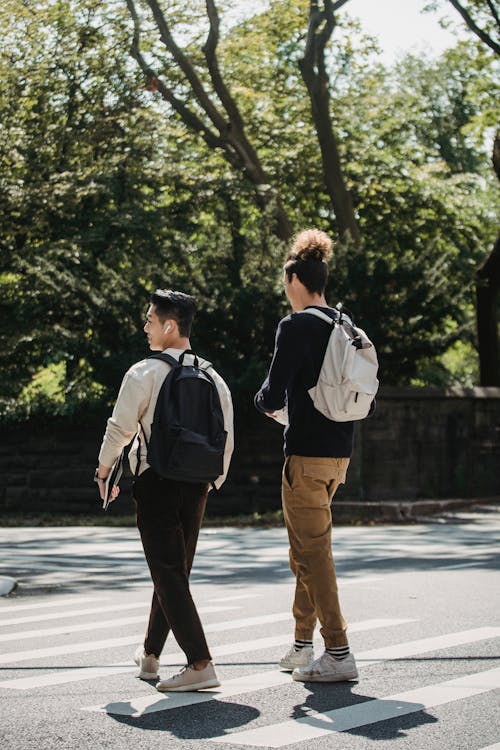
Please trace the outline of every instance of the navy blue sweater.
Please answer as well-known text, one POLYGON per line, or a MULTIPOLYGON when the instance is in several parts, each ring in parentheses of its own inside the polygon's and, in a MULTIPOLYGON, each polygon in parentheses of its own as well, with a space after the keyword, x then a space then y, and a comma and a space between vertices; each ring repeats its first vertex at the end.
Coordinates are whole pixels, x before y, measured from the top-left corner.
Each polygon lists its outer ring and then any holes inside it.
MULTIPOLYGON (((350 457, 352 453, 354 422, 333 422, 322 415, 314 406, 308 390, 316 385, 327 345, 332 329, 328 323, 312 315, 297 314, 293 313, 280 321, 276 334, 274 354, 268 375, 261 388, 255 397, 255 405, 261 412, 272 412, 281 409, 287 402, 289 423, 284 432, 284 454, 316 457, 350 457)), ((317 308, 334 318, 336 313, 331 308, 317 308)))

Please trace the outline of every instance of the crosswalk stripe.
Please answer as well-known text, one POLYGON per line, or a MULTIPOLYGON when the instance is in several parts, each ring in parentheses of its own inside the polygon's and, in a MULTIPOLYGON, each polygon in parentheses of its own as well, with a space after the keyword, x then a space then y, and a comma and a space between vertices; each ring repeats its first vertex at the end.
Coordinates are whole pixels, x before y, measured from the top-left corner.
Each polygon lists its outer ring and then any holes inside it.
POLYGON ((243 677, 225 681, 221 687, 213 691, 204 691, 189 693, 173 693, 162 696, 159 692, 153 695, 141 696, 124 701, 109 703, 105 705, 86 707, 81 710, 120 715, 125 715, 137 718, 143 715, 176 708, 230 697, 290 683, 291 679, 290 673, 281 672, 276 670, 269 670, 261 673, 247 675, 243 677))
POLYGON ((66 598, 62 597, 47 601, 41 600, 37 598, 34 602, 27 604, 21 604, 17 603, 13 605, 8 605, 4 606, 0 601, 0 615, 6 612, 14 612, 24 611, 32 609, 47 608, 64 607, 75 604, 79 604, 99 601, 102 600, 102 596, 79 596, 66 598))
POLYGON ((138 634, 128 636, 96 640, 88 642, 68 644, 15 652, 0 653, 0 664, 17 664, 21 662, 32 661, 36 659, 102 650, 107 650, 124 646, 139 645, 141 638, 138 634))
POLYGON ((77 617, 110 612, 117 612, 132 609, 141 609, 146 610, 150 603, 144 602, 131 602, 119 604, 108 605, 84 609, 67 611, 63 610, 56 613, 49 613, 38 615, 34 615, 11 619, 2 620, 1 626, 6 626, 31 623, 34 622, 41 622, 56 619, 60 620, 73 617, 77 617))
POLYGON ((118 619, 96 621, 91 623, 69 624, 62 626, 49 628, 24 631, 17 633, 0 634, 0 643, 23 640, 33 638, 39 638, 48 636, 68 634, 74 635, 76 633, 102 629, 113 628, 126 625, 137 624, 145 621, 146 615, 137 616, 118 619))
POLYGON ((364 576, 366 577, 346 578, 337 578, 337 582, 339 587, 341 588, 348 585, 362 585, 379 581, 382 579, 378 576, 364 576))
MULTIPOLYGON (((0 682, 0 688, 24 690, 62 684, 106 676, 136 671, 138 667, 130 665, 130 660, 125 662, 113 664, 102 667, 86 667, 63 672, 46 674, 40 677, 14 679, 0 682)), ((249 641, 240 642, 226 646, 212 648, 211 651, 214 657, 222 656, 278 646, 289 641, 289 635, 262 638, 249 641)), ((169 664, 181 664, 186 662, 182 654, 176 653, 169 657, 169 664)))
MULTIPOLYGON (((54 656, 87 652, 99 650, 106 650, 123 646, 138 644, 141 636, 134 635, 81 643, 61 645, 15 652, 0 653, 0 664, 11 664, 54 656)), ((207 624, 203 629, 207 632, 223 632, 240 627, 242 620, 234 621, 228 621, 207 624)), ((245 625, 260 625, 269 623, 269 616, 258 616, 244 620, 245 625)), ((381 627, 385 624, 403 624, 409 622, 408 620, 388 621, 381 621, 369 621, 372 627, 381 627)), ((284 636, 280 644, 290 641, 290 635, 284 636)), ((283 619, 289 619, 289 613, 283 613, 283 619)), ((352 626, 349 630, 356 630, 356 626, 352 626)), ((281 613, 278 614, 281 620, 281 613)))
POLYGON ((239 594, 213 598, 210 599, 212 603, 220 603, 228 601, 236 601, 250 599, 254 598, 258 598, 263 595, 259 593, 252 593, 248 592, 248 593, 239 594))
POLYGON ((337 732, 342 732, 435 707, 481 694, 500 687, 500 668, 490 670, 460 677, 444 682, 373 700, 300 718, 217 737, 208 738, 210 742, 278 748, 318 738, 337 732))
MULTIPOLYGON (((99 620, 89 623, 73 624, 69 623, 66 625, 53 628, 40 629, 9 633, 0 634, 0 643, 47 636, 67 634, 73 634, 77 632, 83 632, 109 628, 119 627, 144 622, 147 617, 147 609, 148 605, 144 605, 145 612, 143 615, 109 620, 99 620)), ((234 607, 228 606, 209 606, 197 608, 200 614, 204 614, 231 610, 234 607)))
POLYGON ((481 750, 500 750, 500 742, 496 743, 480 749, 481 750))
MULTIPOLYGON (((82 643, 63 645, 10 653, 0 654, 0 663, 4 664, 66 654, 71 653, 81 653, 89 651, 112 648, 120 646, 138 644, 141 636, 135 635, 82 643)), ((290 612, 281 612, 276 614, 255 616, 236 620, 211 623, 204 626, 204 632, 222 632, 249 626, 268 624, 292 619, 290 612)), ((202 607, 197 610, 201 613, 208 611, 202 607)), ((231 607, 219 607, 223 611, 231 607)), ((145 616, 140 620, 145 622, 145 616)))
MULTIPOLYGON (((500 637, 500 627, 491 626, 487 626, 466 631, 449 634, 406 642, 364 652, 362 658, 368 660, 383 660, 404 658, 413 655, 416 647, 422 651, 427 651, 443 649, 487 639, 492 638, 500 637)), ((358 655, 357 660, 361 659, 358 655)))
MULTIPOLYGON (((219 699, 284 684, 290 684, 290 674, 274 670, 225 681, 220 689, 197 693, 171 694, 166 697, 155 694, 83 709, 114 714, 129 715, 137 718, 143 714, 166 710, 210 700, 219 699)), ((378 660, 385 660, 398 657, 404 651, 404 656, 421 654, 449 646, 454 646, 500 636, 500 628, 482 628, 457 633, 400 644, 393 647, 370 650, 356 655, 357 662, 366 666, 378 660)))
MULTIPOLYGON (((23 690, 89 679, 126 672, 135 671, 138 667, 132 666, 128 661, 99 667, 86 667, 33 677, 5 680, 0 682, 0 688, 15 689, 23 690)), ((281 646, 290 642, 290 632, 281 635, 224 645, 210 648, 214 657, 281 646)), ((406 619, 375 619, 351 624, 349 631, 354 632, 368 631, 379 628, 404 624, 413 621, 406 619)), ((235 621, 224 623, 213 623, 204 627, 205 632, 222 632, 233 629, 235 623, 240 621, 235 621)), ((267 624, 271 615, 247 619, 247 624, 267 624)), ((169 663, 184 663, 185 658, 180 652, 168 656, 169 663)), ((292 622, 290 613, 278 613, 275 621, 282 619, 288 619, 292 627, 292 622)), ((133 643, 138 643, 136 638, 133 643)))

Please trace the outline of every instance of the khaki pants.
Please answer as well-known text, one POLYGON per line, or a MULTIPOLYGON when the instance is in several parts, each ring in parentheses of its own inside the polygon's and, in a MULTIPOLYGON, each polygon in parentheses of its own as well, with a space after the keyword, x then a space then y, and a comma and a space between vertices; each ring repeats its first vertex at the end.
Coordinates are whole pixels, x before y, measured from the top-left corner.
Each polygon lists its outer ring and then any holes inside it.
POLYGON ((295 621, 295 639, 312 640, 316 623, 319 618, 326 649, 347 645, 346 625, 340 609, 331 539, 332 519, 330 506, 332 498, 340 484, 344 483, 349 462, 349 458, 326 458, 306 457, 293 455, 285 458, 282 479, 282 499, 284 515, 290 546, 290 566, 297 579, 293 609, 295 621))

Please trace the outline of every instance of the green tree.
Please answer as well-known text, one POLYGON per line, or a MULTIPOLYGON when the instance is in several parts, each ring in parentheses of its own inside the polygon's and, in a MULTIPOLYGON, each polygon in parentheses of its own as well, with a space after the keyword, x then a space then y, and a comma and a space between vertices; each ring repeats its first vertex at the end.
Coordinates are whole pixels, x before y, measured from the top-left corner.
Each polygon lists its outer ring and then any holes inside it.
MULTIPOLYGON (((46 397, 44 409, 60 412, 112 396, 127 365, 146 353, 140 326, 147 294, 155 286, 176 286, 196 294, 200 306, 194 338, 196 348, 215 363, 230 381, 240 410, 252 408, 251 396, 269 364, 277 318, 287 309, 281 288, 282 244, 277 236, 276 202, 256 200, 256 184, 183 118, 150 75, 145 77, 127 56, 134 29, 126 5, 95 0, 30 3, 10 3, 9 33, 0 56, 1 71, 8 85, 0 93, 0 199, 5 219, 0 246, 2 397, 11 404, 20 396, 26 407, 46 397)), ((384 383, 447 383, 453 376, 453 353, 472 340, 472 275, 485 244, 492 242, 495 205, 484 154, 491 58, 474 59, 475 46, 459 46, 438 62, 410 57, 393 72, 372 61, 373 40, 358 38, 357 27, 342 13, 333 44, 324 49, 330 89, 330 114, 346 184, 351 194, 363 242, 358 249, 338 243, 329 292, 330 303, 342 299, 378 343, 384 383)), ((302 0, 274 0, 267 10, 225 29, 217 44, 217 60, 244 125, 245 136, 265 167, 266 177, 286 208, 287 221, 296 226, 318 225, 334 234, 338 220, 325 181, 315 122, 298 63, 304 54, 306 5, 302 0)), ((140 53, 156 60, 161 80, 167 74, 173 91, 208 126, 175 61, 143 17, 140 53)), ((206 36, 196 25, 186 38, 188 56, 201 67, 206 36)), ((178 8, 171 21, 181 25, 196 18, 194 9, 178 8)), ((199 80, 210 86, 207 69, 199 80)))
MULTIPOLYGON (((500 338, 499 323, 500 311, 499 307, 500 297, 500 235, 497 235, 493 248, 476 272, 476 305, 477 333, 479 352, 480 382, 482 386, 500 386, 500 338)), ((487 48, 493 51, 497 57, 500 53, 499 35, 500 31, 500 19, 498 9, 492 0, 469 0, 463 3, 456 0, 448 0, 461 16, 467 28, 484 44, 483 51, 487 48)), ((487 98, 487 103, 482 112, 477 118, 477 122, 483 123, 493 117, 491 124, 495 132, 492 150, 492 161, 495 174, 500 180, 500 132, 498 128, 498 110, 494 93, 498 91, 498 75, 493 82, 489 80, 476 88, 476 93, 480 92, 483 99, 487 98)), ((436 0, 425 7, 434 11, 442 6, 436 0)))
POLYGON ((3 86, 0 101, 0 149, 1 211, 4 218, 0 248, 1 320, 0 337, 4 395, 12 399, 40 368, 63 360, 66 364, 66 386, 78 401, 95 380, 106 386, 115 385, 131 353, 126 352, 138 326, 136 296, 143 296, 148 265, 170 258, 165 243, 168 212, 158 199, 162 186, 155 169, 155 113, 145 108, 142 82, 130 67, 120 18, 110 31, 103 23, 101 3, 90 0, 61 0, 57 4, 26 1, 21 5, 10 1, 3 5, 2 14, 10 19, 0 58, 3 86), (154 223, 156 235, 147 231, 154 223))

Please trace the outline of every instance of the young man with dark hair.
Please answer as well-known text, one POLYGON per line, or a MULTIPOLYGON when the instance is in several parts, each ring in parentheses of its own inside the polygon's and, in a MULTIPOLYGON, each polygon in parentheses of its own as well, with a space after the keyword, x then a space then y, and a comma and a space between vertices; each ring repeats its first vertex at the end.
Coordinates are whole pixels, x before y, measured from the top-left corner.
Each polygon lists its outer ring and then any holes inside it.
MULTIPOLYGON (((160 359, 146 358, 132 366, 125 375, 112 415, 108 421, 100 452, 96 477, 103 497, 104 481, 124 447, 136 436, 129 455, 131 468, 136 474, 133 493, 137 509, 137 523, 154 587, 148 627, 143 646, 139 647, 134 658, 140 669, 138 677, 154 680, 158 675, 160 655, 170 629, 186 656, 187 665, 180 673, 157 684, 157 689, 163 691, 192 691, 219 685, 201 622, 189 589, 189 577, 209 489, 208 483, 183 481, 159 477, 147 463, 147 450, 158 393, 172 366, 160 359)), ((151 351, 164 352, 178 360, 182 353, 191 349, 189 338, 196 306, 194 298, 181 292, 169 290, 156 290, 151 297, 144 328, 151 351)), ((220 375, 210 366, 207 371, 215 383, 219 395, 227 434, 222 474, 213 482, 218 489, 226 478, 233 448, 233 412, 230 391, 220 375)), ((119 488, 113 488, 112 499, 116 498, 119 488)), ((198 358, 202 366, 208 363, 198 358)))
POLYGON ((349 649, 345 622, 340 609, 331 539, 332 522, 330 505, 338 486, 344 483, 353 445, 353 422, 332 422, 315 409, 308 390, 316 385, 332 326, 312 314, 298 314, 310 307, 317 308, 333 319, 337 313, 326 304, 325 291, 328 274, 327 261, 331 254, 332 242, 324 232, 313 229, 299 233, 283 266, 285 291, 293 312, 281 320, 278 326, 273 357, 268 375, 255 398, 257 408, 274 419, 285 406, 289 415, 284 434, 285 460, 282 477, 282 504, 290 545, 290 565, 296 579, 293 613, 295 621, 295 642, 280 662, 281 669, 292 671, 294 680, 332 682, 355 679, 358 674, 354 658, 349 649), (313 634, 318 619, 326 650, 314 661, 313 634))

